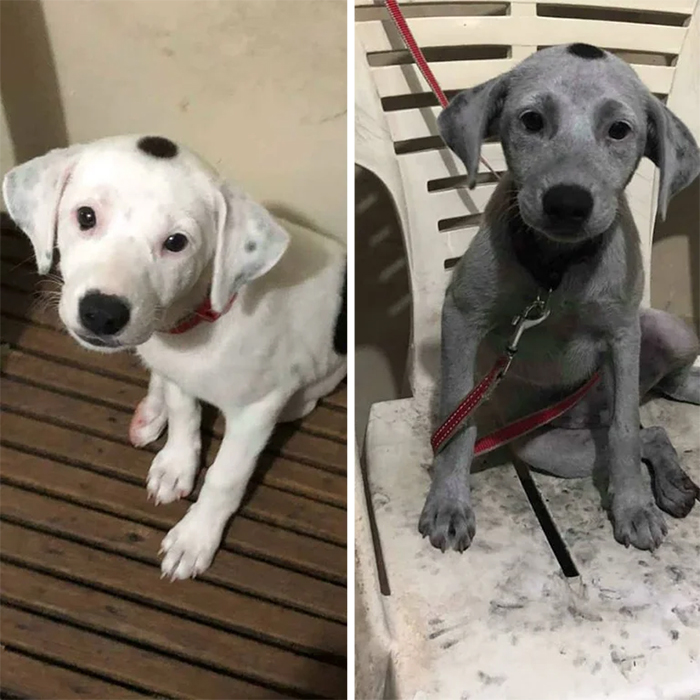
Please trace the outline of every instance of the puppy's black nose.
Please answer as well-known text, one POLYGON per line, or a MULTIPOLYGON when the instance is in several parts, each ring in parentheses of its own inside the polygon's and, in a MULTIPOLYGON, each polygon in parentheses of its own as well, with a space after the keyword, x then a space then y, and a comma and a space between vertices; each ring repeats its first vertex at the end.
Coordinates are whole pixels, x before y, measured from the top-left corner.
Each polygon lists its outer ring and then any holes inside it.
POLYGON ((118 296, 105 294, 95 291, 89 291, 79 302, 79 317, 82 324, 86 329, 98 335, 114 335, 126 326, 130 318, 130 308, 127 302, 118 296))
POLYGON ((589 216, 593 207, 593 199, 589 191, 578 185, 557 185, 547 190, 543 197, 543 211, 554 223, 566 225, 575 225, 583 223, 589 216))

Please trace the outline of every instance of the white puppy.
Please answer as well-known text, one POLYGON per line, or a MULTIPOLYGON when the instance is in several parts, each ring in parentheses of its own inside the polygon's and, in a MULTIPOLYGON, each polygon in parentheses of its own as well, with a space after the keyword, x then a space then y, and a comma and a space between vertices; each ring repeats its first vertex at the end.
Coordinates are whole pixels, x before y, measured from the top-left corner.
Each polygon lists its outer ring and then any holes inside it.
POLYGON ((296 226, 281 227, 264 208, 224 181, 198 157, 163 137, 124 136, 52 151, 13 169, 4 178, 3 193, 10 215, 31 240, 40 274, 50 270, 54 246, 58 245, 63 283, 59 313, 70 334, 84 347, 106 352, 134 347, 151 372, 148 394, 136 410, 130 430, 131 441, 140 447, 156 439, 168 423, 167 443, 154 459, 148 475, 148 491, 157 503, 168 503, 191 493, 200 457, 200 399, 219 407, 227 420, 224 438, 195 504, 163 540, 163 574, 180 579, 200 574, 210 565, 229 517, 238 509, 257 460, 277 422, 304 416, 345 377, 345 251, 337 242, 296 226))

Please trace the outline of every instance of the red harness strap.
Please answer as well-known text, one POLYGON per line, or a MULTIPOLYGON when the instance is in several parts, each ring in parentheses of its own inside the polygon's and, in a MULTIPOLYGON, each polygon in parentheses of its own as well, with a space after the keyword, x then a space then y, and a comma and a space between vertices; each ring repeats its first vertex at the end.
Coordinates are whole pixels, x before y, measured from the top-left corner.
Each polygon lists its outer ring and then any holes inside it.
POLYGON ((233 296, 221 313, 214 312, 211 307, 209 294, 207 294, 205 300, 190 314, 180 321, 172 328, 165 332, 169 334, 181 334, 190 330, 203 322, 214 322, 229 311, 235 300, 236 295, 233 296))

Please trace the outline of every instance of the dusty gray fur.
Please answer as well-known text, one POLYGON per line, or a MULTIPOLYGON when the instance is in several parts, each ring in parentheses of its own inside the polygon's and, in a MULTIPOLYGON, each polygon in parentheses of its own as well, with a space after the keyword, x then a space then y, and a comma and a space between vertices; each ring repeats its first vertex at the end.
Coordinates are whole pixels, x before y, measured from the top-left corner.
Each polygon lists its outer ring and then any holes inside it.
MULTIPOLYGON (((698 354, 698 338, 679 320, 665 312, 639 309, 644 282, 639 237, 623 192, 643 155, 651 158, 660 169, 659 212, 664 217, 669 199, 693 180, 700 170, 700 152, 690 132, 643 84, 627 64, 609 53, 596 60, 581 59, 561 46, 539 51, 508 73, 457 95, 438 120, 446 144, 464 161, 471 183, 475 182, 482 141, 489 136, 500 136, 509 168, 488 204, 479 233, 456 267, 444 303, 442 315, 442 362, 439 419, 443 421, 473 386, 474 378, 491 365, 511 332, 511 320, 539 293, 538 285, 515 258, 508 228, 517 216, 534 232, 546 252, 554 253, 602 234, 605 243, 597 256, 571 266, 552 295, 548 321, 524 334, 516 362, 492 399, 499 420, 508 421, 543 407, 581 385, 597 367, 604 373, 600 386, 562 419, 515 444, 514 450, 533 467, 566 477, 589 475, 601 467, 607 479, 607 502, 617 541, 643 549, 655 549, 667 532, 661 509, 679 518, 689 513, 699 491, 684 473, 667 435, 661 428, 640 429, 639 403, 652 390, 681 401, 700 404, 700 373, 690 367, 698 354), (575 230, 555 229, 542 211, 542 193, 557 184, 576 184, 592 193, 594 204, 590 217, 575 230), (545 127, 541 133, 528 133, 519 116, 532 108, 543 114, 545 127), (621 120, 631 125, 631 132, 619 141, 607 135, 610 123, 621 120), (643 478, 643 461, 652 468, 653 496, 643 478)), ((420 519, 419 529, 437 548, 465 550, 475 534, 475 517, 470 501, 469 474, 477 428, 471 424, 434 459, 432 484, 420 519)))

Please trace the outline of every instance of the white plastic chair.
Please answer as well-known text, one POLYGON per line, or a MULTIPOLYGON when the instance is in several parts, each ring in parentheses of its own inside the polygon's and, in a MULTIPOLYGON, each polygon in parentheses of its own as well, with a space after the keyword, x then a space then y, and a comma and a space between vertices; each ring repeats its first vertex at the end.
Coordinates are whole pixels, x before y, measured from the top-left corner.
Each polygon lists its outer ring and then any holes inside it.
MULTIPOLYGON (((512 466, 479 473, 472 479, 478 535, 465 555, 439 553, 417 534, 417 522, 428 487, 430 405, 438 374, 440 313, 450 260, 461 256, 478 228, 478 217, 495 187, 482 164, 483 181, 471 192, 452 179, 464 174, 463 166, 440 142, 436 125, 437 102, 425 96, 430 90, 409 56, 380 1, 356 0, 356 163, 377 174, 392 195, 404 234, 412 292, 412 334, 408 371, 413 397, 373 405, 366 434, 364 464, 373 502, 364 506, 376 516, 378 550, 390 593, 381 598, 390 636, 387 696, 516 700, 564 700, 570 698, 697 698, 700 693, 700 507, 683 521, 671 521, 666 542, 655 555, 626 549, 616 543, 591 480, 562 481, 535 474, 534 478, 579 573, 565 576, 512 466)), ((456 91, 494 77, 543 46, 578 41, 614 50, 630 61, 653 92, 667 97, 667 103, 700 138, 700 24, 695 0, 561 0, 555 3, 405 1, 401 6, 444 91, 456 91)), ((666 425, 687 469, 700 480, 699 409, 659 400, 644 407, 645 423, 666 425)), ((649 304, 651 246, 656 209, 657 172, 645 158, 627 191, 642 242, 647 282, 644 303, 649 304)), ((498 172, 506 168, 500 144, 486 144, 482 153, 498 172)), ((366 536, 358 544, 360 561, 370 556, 366 536)), ((365 567, 364 596, 368 587, 365 567)))

